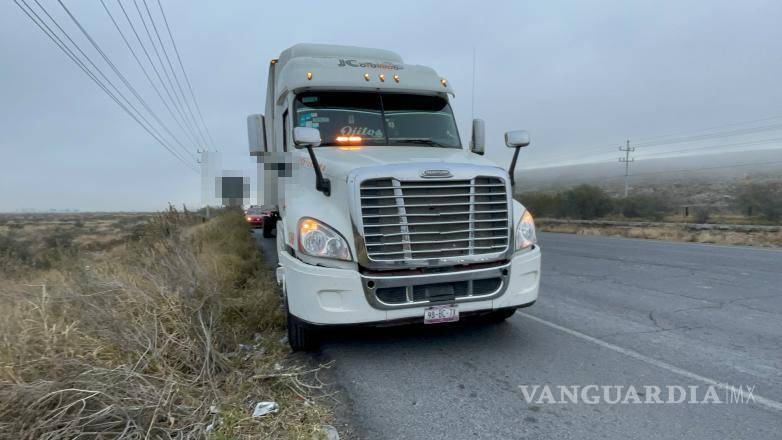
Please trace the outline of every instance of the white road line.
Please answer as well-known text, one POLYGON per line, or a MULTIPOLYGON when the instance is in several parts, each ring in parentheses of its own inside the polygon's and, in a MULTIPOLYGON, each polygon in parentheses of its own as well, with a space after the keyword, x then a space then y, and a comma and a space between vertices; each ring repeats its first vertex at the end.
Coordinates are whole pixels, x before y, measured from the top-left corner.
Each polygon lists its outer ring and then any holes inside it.
POLYGON ((749 393, 741 389, 737 389, 727 384, 708 377, 697 374, 670 364, 644 355, 633 350, 627 349, 571 329, 562 326, 527 313, 517 313, 524 317, 578 338, 595 344, 599 346, 679 375, 711 385, 713 385, 723 390, 733 390, 741 393, 743 398, 747 399, 751 398, 756 403, 760 405, 773 410, 782 411, 782 403, 758 395, 753 392, 750 397, 749 393))

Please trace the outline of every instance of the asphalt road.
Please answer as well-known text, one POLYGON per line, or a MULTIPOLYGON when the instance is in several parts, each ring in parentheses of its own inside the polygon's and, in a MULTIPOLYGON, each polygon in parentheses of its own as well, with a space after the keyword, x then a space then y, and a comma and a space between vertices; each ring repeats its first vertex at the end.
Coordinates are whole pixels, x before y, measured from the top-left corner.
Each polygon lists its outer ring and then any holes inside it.
POLYGON ((344 412, 357 437, 376 439, 422 438, 443 439, 511 438, 572 438, 576 439, 631 438, 740 438, 763 439, 782 438, 782 251, 732 247, 542 233, 543 275, 539 302, 501 324, 462 323, 458 325, 420 326, 333 334, 320 355, 335 362, 332 375, 343 391, 344 412), (743 388, 745 403, 736 402, 723 388, 716 387, 721 403, 608 404, 603 398, 598 404, 526 402, 519 385, 547 385, 559 400, 559 386, 619 386, 623 397, 632 384, 646 400, 645 386, 661 387, 665 401, 667 385, 696 386, 696 400, 704 400, 709 384, 724 383, 743 388))

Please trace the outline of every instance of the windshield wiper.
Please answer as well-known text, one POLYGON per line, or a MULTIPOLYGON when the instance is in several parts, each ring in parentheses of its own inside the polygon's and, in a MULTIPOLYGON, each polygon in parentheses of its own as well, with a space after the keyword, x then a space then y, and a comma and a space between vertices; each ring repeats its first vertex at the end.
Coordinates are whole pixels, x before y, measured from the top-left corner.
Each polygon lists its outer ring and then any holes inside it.
POLYGON ((422 138, 393 138, 388 140, 397 143, 424 144, 425 145, 436 147, 448 148, 448 146, 439 143, 430 139, 422 138))

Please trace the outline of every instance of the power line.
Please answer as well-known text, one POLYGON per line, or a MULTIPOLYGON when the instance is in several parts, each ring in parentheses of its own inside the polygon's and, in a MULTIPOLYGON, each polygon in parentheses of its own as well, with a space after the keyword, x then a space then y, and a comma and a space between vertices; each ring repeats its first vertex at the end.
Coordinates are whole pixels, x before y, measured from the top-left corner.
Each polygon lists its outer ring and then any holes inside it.
POLYGON ((215 143, 203 117, 200 107, 196 98, 190 81, 185 69, 177 46, 168 22, 160 0, 157 0, 158 5, 161 12, 167 31, 172 43, 176 56, 189 90, 191 96, 194 103, 200 119, 212 146, 214 147, 215 143))
MULTIPOLYGON (((194 126, 205 146, 209 144, 208 143, 205 136, 197 122, 193 111, 185 94, 174 68, 162 39, 159 33, 158 28, 149 8, 146 0, 142 0, 143 3, 153 29, 170 70, 183 101, 188 114, 191 118, 194 126)), ((163 70, 166 71, 165 66, 163 66, 163 70)))
MULTIPOLYGON (((116 0, 118 5, 122 11, 124 16, 145 56, 152 68, 162 87, 169 99, 172 105, 179 115, 179 119, 175 118, 178 122, 181 121, 180 126, 195 146, 200 143, 197 135, 193 129, 189 124, 187 119, 168 88, 152 58, 142 40, 125 8, 122 4, 120 0, 116 0), (181 125, 187 126, 187 130, 181 125)), ((143 17, 140 16, 143 24, 143 17)))
POLYGON ((71 19, 88 40, 123 83, 131 92, 147 111, 180 147, 183 151, 191 157, 195 161, 195 157, 170 130, 144 100, 121 72, 117 68, 115 65, 77 19, 65 5, 62 0, 58 0, 59 3, 71 19))
MULTIPOLYGON (((31 21, 91 79, 113 100, 163 147, 184 165, 193 171, 197 171, 193 165, 189 163, 176 152, 172 149, 142 121, 139 117, 130 110, 96 75, 76 54, 29 4, 24 0, 14 0, 15 3, 31 21)), ((113 85, 100 70, 70 37, 42 5, 36 1, 36 3, 43 12, 87 60, 110 85, 113 85)), ((114 87, 118 95, 125 97, 114 87)))
POLYGON ((186 116, 185 107, 176 91, 176 89, 167 70, 150 31, 137 0, 133 0, 134 5, 138 14, 157 59, 160 64, 161 69, 169 84, 170 90, 173 95, 185 122, 189 129, 193 131, 194 135, 201 145, 202 149, 206 147, 205 142, 197 136, 198 131, 194 127, 191 122, 186 116))
POLYGON ((689 136, 676 138, 663 142, 649 142, 636 144, 639 147, 644 147, 664 145, 716 138, 758 133, 758 132, 782 129, 782 124, 772 124, 772 125, 725 131, 708 134, 689 136))
POLYGON ((756 145, 765 143, 778 142, 782 141, 782 138, 772 138, 770 139, 764 139, 755 141, 741 142, 728 144, 705 146, 701 147, 689 148, 650 153, 648 154, 643 154, 641 158, 645 158, 669 154, 702 150, 711 150, 728 147, 736 147, 756 145))
MULTIPOLYGON (((771 131, 782 129, 782 124, 771 124, 771 125, 724 131, 713 133, 688 135, 662 141, 651 141, 655 139, 670 138, 673 134, 651 138, 647 138, 643 143, 637 143, 636 147, 642 148, 657 147, 673 144, 705 140, 717 138, 751 134, 767 131, 771 131)), ((558 155, 550 157, 546 165, 550 166, 551 160, 556 160, 560 162, 566 161, 571 158, 583 158, 590 153, 597 153, 590 155, 594 156, 602 154, 609 155, 613 147, 609 146, 598 147, 585 149, 579 149, 578 152, 558 155)), ((697 130, 689 133, 694 133, 726 127, 766 121, 778 119, 782 118, 782 116, 774 116, 748 121, 726 124, 708 129, 697 130)))
MULTIPOLYGON (((647 172, 635 173, 634 176, 652 175, 685 172, 693 172, 720 169, 736 168, 750 166, 758 166, 782 164, 782 160, 778 161, 745 163, 730 165, 706 167, 690 169, 667 170, 647 172)), ((625 177, 622 175, 606 176, 605 179, 611 179, 625 177)))
POLYGON ((686 130, 670 133, 666 135, 661 135, 648 138, 644 138, 638 141, 640 142, 647 142, 680 135, 692 134, 720 129, 727 127, 751 124, 773 120, 782 118, 781 114, 776 116, 766 117, 752 120, 723 124, 697 130, 686 130))
POLYGON ((186 130, 173 111, 166 100, 163 98, 162 94, 139 58, 136 52, 126 37, 120 26, 107 6, 104 0, 100 0, 103 7, 116 29, 146 78, 172 118, 188 140, 194 144, 196 144, 190 136, 190 133, 186 130))
MULTIPOLYGON (((742 146, 748 146, 766 143, 777 142, 782 141, 782 138, 772 138, 770 139, 764 139, 755 141, 706 146, 702 147, 690 148, 646 154, 640 157, 636 156, 636 158, 640 158, 645 159, 660 155, 692 151, 703 150, 713 150, 718 148, 742 146)), ((611 162, 607 159, 604 161, 590 162, 590 164, 608 163, 611 162)), ((763 151, 771 151, 782 150, 782 147, 766 149, 763 151)), ((524 170, 534 170, 539 169, 542 167, 529 167, 524 170)), ((728 151, 723 153, 741 152, 748 151, 746 150, 738 150, 734 151, 728 151)), ((622 177, 625 175, 619 175, 611 177, 622 177)), ((636 173, 632 175, 639 175, 636 173)))
MULTIPOLYGON (((97 72, 100 76, 115 92, 111 92, 102 82, 83 62, 78 63, 85 71, 91 73, 91 78, 95 81, 132 117, 151 135, 165 148, 181 161, 192 168, 183 157, 173 151, 157 130, 103 72, 71 37, 38 1, 34 0, 37 5, 67 39, 97 72), (117 96, 123 100, 125 104, 121 103, 117 96)), ((25 2, 25 4, 45 26, 45 23, 42 18, 25 2)), ((70 53, 76 60, 79 57, 71 50, 70 53)), ((62 40, 57 37, 64 47, 68 47, 62 40)), ((47 25, 46 27, 56 36, 56 33, 47 25)))
MULTIPOLYGON (((658 148, 664 146, 673 144, 707 140, 714 138, 720 138, 759 133, 765 131, 774 131, 782 128, 782 124, 776 124, 767 126, 721 132, 717 133, 674 139, 668 142, 660 142, 641 144, 636 144, 636 148, 658 148)), ((551 157, 546 165, 549 166, 558 166, 550 162, 551 159, 566 159, 557 162, 565 162, 570 158, 586 158, 585 154, 594 151, 598 151, 606 156, 610 154, 609 146, 594 150, 580 150, 579 152, 555 156, 551 157)), ((597 156, 601 154, 594 154, 590 156, 597 156)), ((535 162, 530 165, 535 165, 535 162)))

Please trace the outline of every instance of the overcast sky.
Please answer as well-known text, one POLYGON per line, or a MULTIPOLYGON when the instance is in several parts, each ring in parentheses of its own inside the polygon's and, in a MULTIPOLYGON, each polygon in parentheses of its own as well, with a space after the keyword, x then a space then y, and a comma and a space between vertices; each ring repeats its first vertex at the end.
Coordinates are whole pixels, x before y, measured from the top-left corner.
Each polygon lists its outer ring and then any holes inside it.
MULTIPOLYGON (((521 164, 538 165, 608 154, 627 138, 638 139, 782 115, 782 5, 781 1, 559 2, 425 2, 421 1, 359 2, 164 1, 164 7, 209 130, 223 155, 223 167, 255 175, 247 151, 245 115, 263 112, 268 61, 293 44, 303 42, 356 45, 392 49, 408 63, 429 65, 449 80, 457 92, 453 103, 463 139, 469 137, 473 46, 477 52, 475 116, 487 120, 489 156, 505 165, 511 153, 503 147, 502 133, 508 129, 529 129, 534 144, 522 153, 521 164)), ((0 135, 0 212, 22 209, 149 210, 164 208, 168 202, 197 206, 200 200, 200 177, 179 163, 132 120, 38 30, 12 1, 0 2, 0 135)), ((166 113, 110 21, 99 1, 64 1, 120 69, 163 118, 166 113)), ((83 46, 90 47, 55 0, 39 0, 83 46)), ((116 0, 106 0, 108 6, 118 13, 116 0)))

